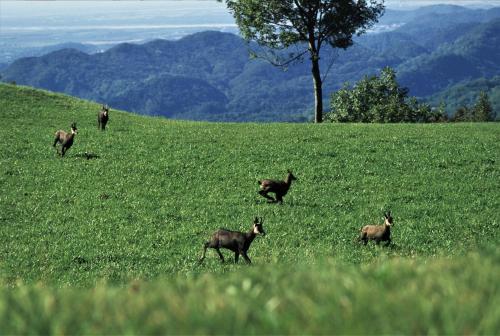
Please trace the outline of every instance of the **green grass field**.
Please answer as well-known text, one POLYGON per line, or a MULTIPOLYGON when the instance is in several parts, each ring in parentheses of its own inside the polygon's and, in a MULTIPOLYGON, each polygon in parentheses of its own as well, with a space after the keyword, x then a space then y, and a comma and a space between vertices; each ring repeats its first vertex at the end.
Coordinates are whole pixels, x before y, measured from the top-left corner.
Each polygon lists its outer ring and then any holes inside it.
POLYGON ((359 124, 230 124, 175 121, 111 111, 107 132, 99 132, 96 125, 97 104, 39 90, 1 84, 0 89, 0 272, 0 306, 2 333, 202 333, 498 333, 500 316, 498 281, 500 273, 498 245, 500 228, 500 125, 496 123, 363 125, 359 124), (250 228, 254 216, 264 217, 267 236, 256 238, 249 252, 253 265, 227 263, 221 265, 214 251, 209 251, 203 266, 196 265, 204 242, 219 226, 242 231, 250 228), (393 246, 360 245, 355 241, 362 224, 381 223, 383 211, 390 209, 394 215, 393 246), (257 194, 259 178, 283 178, 288 168, 298 177, 282 205, 268 204, 257 194), (51 145, 56 129, 67 129, 74 120, 80 131, 65 158, 58 157, 51 145), (87 161, 84 152, 96 155, 87 161), (344 308, 345 296, 350 308, 344 308), (254 285, 263 289, 252 291, 254 285))

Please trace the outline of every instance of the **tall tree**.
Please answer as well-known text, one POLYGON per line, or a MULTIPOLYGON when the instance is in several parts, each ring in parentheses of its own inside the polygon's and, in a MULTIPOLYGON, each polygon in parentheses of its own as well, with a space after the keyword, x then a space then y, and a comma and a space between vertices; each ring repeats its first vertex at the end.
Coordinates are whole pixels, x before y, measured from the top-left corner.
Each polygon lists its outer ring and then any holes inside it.
POLYGON ((377 21, 384 11, 383 0, 217 0, 225 2, 235 18, 243 37, 248 41, 256 41, 259 45, 275 49, 286 49, 293 45, 304 49, 291 55, 286 63, 295 60, 308 53, 310 57, 314 88, 315 106, 315 123, 323 122, 323 105, 322 82, 320 67, 320 51, 324 45, 328 44, 334 48, 346 49, 353 44, 353 36, 362 34, 377 21))
POLYGON ((477 99, 476 103, 473 108, 474 121, 495 121, 495 114, 488 97, 487 92, 481 91, 479 96, 477 99))
POLYGON ((459 122, 472 121, 473 119, 473 112, 468 106, 464 105, 459 107, 458 107, 455 113, 451 119, 451 121, 455 122, 459 122))

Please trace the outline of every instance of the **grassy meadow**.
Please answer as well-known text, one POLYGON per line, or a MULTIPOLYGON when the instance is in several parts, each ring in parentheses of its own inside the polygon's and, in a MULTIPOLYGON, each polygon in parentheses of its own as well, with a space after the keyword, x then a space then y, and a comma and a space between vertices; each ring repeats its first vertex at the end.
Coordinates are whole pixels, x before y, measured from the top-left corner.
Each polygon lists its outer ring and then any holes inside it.
POLYGON ((95 125, 99 104, 29 88, 0 84, 0 283, 0 322, 2 333, 13 334, 194 333, 198 334, 271 333, 371 333, 492 334, 500 332, 499 288, 500 176, 500 125, 496 123, 424 124, 233 124, 174 121, 111 110, 107 131, 100 132, 95 125), (255 216, 263 217, 267 236, 255 239, 249 252, 253 265, 232 264, 232 254, 223 250, 227 262, 221 265, 215 251, 208 251, 204 265, 197 265, 204 241, 219 227, 248 231, 255 216), (359 245, 356 240, 361 225, 381 223, 384 210, 393 211, 392 246, 359 245), (258 193, 257 179, 283 178, 289 168, 297 178, 282 205, 268 204, 258 193), (52 145, 55 130, 68 128, 75 120, 79 132, 65 157, 60 159, 52 145))

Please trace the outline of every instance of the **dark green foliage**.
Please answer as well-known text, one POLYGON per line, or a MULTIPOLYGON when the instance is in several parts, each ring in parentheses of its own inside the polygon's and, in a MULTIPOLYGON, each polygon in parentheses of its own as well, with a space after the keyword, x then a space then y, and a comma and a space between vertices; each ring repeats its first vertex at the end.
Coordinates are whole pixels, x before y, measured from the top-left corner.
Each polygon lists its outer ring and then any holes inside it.
POLYGON ((455 114, 451 119, 451 121, 459 122, 468 121, 472 121, 473 119, 473 114, 471 110, 471 109, 466 106, 463 106, 459 107, 455 113, 455 114))
POLYGON ((474 121, 483 122, 490 121, 494 121, 496 116, 490 103, 488 95, 485 92, 481 92, 473 109, 474 113, 474 121))
POLYGON ((342 89, 332 94, 330 103, 331 111, 327 118, 334 122, 423 122, 440 121, 444 120, 444 116, 443 111, 438 110, 432 111, 429 105, 419 103, 415 97, 409 97, 407 88, 400 87, 396 79, 396 74, 394 70, 390 68, 384 68, 381 72, 379 76, 366 77, 360 81, 352 88, 346 83, 342 89))
POLYGON ((288 0, 272 0, 263 2, 251 0, 220 0, 225 2, 234 16, 242 34, 245 38, 274 49, 283 49, 300 42, 308 43, 314 40, 313 47, 319 52, 323 44, 329 44, 333 47, 344 49, 353 44, 353 36, 362 34, 375 23, 384 10, 383 1, 360 1, 344 0, 340 1, 322 0, 302 0, 298 1, 288 0))
POLYGON ((469 107, 465 105, 458 108, 455 113, 451 120, 461 122, 461 121, 476 122, 481 122, 494 121, 496 117, 495 112, 492 107, 487 94, 483 91, 481 91, 473 107, 469 107))

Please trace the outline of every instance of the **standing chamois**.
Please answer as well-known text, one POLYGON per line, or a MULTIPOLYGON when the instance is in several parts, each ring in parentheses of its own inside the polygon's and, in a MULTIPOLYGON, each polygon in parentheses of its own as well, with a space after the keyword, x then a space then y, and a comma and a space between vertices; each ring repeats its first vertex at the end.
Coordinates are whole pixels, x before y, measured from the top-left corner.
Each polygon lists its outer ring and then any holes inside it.
POLYGON ((288 173, 284 181, 275 180, 267 179, 260 181, 258 181, 260 188, 259 194, 267 199, 271 203, 279 202, 281 205, 283 202, 283 198, 287 193, 291 185, 293 180, 296 180, 296 178, 289 169, 288 173), (275 199, 267 194, 271 192, 275 193, 275 199))
POLYGON ((377 245, 382 241, 386 241, 386 247, 391 243, 391 239, 390 235, 391 235, 390 229, 393 224, 393 219, 391 215, 390 210, 388 213, 384 213, 384 225, 367 225, 362 228, 359 239, 361 242, 362 240, 365 246, 369 240, 374 240, 377 245))
POLYGON ((228 249, 234 252, 235 256, 235 263, 237 263, 240 255, 241 254, 247 263, 251 263, 251 261, 247 254, 249 248, 254 239, 258 234, 265 235, 265 232, 263 228, 263 221, 261 217, 260 220, 256 216, 250 231, 246 232, 230 231, 222 228, 213 233, 211 239, 204 244, 204 249, 203 254, 199 262, 201 264, 205 258, 206 251, 208 248, 212 248, 216 250, 222 262, 224 262, 224 258, 220 250, 220 248, 228 249))
POLYGON ((101 110, 98 114, 97 118, 98 124, 98 129, 101 129, 103 132, 109 119, 109 109, 108 105, 102 105, 102 109, 101 110))
POLYGON ((59 155, 64 156, 66 151, 72 146, 74 139, 75 134, 77 134, 77 130, 76 123, 72 123, 71 126, 71 132, 67 134, 64 130, 59 130, 55 133, 55 137, 53 147, 56 147, 57 143, 61 143, 61 151, 59 155))

